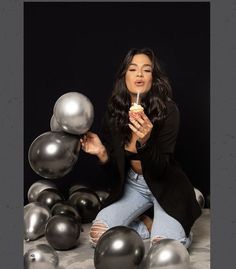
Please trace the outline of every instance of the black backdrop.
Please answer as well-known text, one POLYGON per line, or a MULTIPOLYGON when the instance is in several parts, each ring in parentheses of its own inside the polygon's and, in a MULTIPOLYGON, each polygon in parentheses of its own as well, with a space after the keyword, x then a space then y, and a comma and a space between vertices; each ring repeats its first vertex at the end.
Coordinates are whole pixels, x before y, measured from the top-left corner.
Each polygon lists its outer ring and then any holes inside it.
MULTIPOLYGON (((24 153, 24 202, 27 203, 27 193, 30 186, 36 181, 42 179, 30 167, 27 156, 29 147, 33 140, 41 134, 50 130, 50 121, 56 100, 63 94, 70 91, 79 91, 88 97, 94 105, 95 117, 91 130, 99 134, 101 119, 105 109, 106 103, 112 89, 115 73, 122 58, 131 47, 150 47, 154 49, 170 78, 173 89, 174 97, 179 107, 181 115, 181 121, 180 130, 176 147, 176 157, 195 186, 206 196, 210 194, 210 4, 206 2, 147 2, 113 3, 47 2, 24 2, 24 153)), ((70 186, 77 182, 95 187, 103 186, 104 182, 98 176, 97 160, 92 156, 81 151, 77 162, 73 170, 63 178, 54 180, 60 190, 66 196, 70 186)))

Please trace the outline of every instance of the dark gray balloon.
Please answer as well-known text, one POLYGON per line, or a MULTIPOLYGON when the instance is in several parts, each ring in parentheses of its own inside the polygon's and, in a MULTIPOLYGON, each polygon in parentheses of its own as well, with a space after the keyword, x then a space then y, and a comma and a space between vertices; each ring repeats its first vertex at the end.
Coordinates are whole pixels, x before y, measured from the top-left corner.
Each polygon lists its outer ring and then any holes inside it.
POLYGON ((53 114, 50 120, 50 127, 51 131, 58 132, 63 132, 63 129, 62 128, 56 120, 55 116, 53 114))
POLYGON ((98 196, 101 203, 102 204, 104 204, 106 200, 109 196, 111 194, 107 191, 103 190, 98 190, 96 191, 95 191, 98 196))
POLYGON ((58 254, 57 253, 51 246, 44 244, 39 244, 29 249, 24 255, 24 269, 54 269, 58 268, 59 260, 58 254))
POLYGON ((69 196, 69 200, 72 205, 75 206, 79 213, 82 219, 82 223, 89 223, 93 221, 100 210, 101 208, 101 203, 98 196, 97 195, 94 191, 87 189, 80 189, 69 196))
POLYGON ((94 264, 96 269, 123 269, 127 268, 132 269, 137 269, 142 261, 144 256, 145 250, 143 241, 139 234, 136 231, 129 227, 123 226, 116 226, 106 231, 99 239, 95 249, 94 256, 94 264))
POLYGON ((195 193, 196 197, 198 203, 202 210, 204 208, 205 204, 205 200, 203 194, 200 192, 201 191, 196 188, 194 188, 195 193))
POLYGON ((67 250, 72 249, 72 248, 77 246, 80 234, 81 224, 74 218, 69 216, 61 215, 55 215, 51 217, 47 223, 45 231, 45 236, 48 242, 54 249, 59 250, 67 250))
POLYGON ((63 133, 55 132, 46 132, 37 137, 32 143, 29 149, 28 153, 28 157, 31 168, 39 175, 45 178, 52 179, 60 178, 64 176, 70 172, 77 161, 80 149, 80 145, 79 138, 75 136, 63 133))
POLYGON ((190 263, 190 259, 189 254, 187 250, 183 244, 176 240, 170 239, 162 239, 162 240, 155 244, 150 248, 145 261, 146 263, 146 269, 180 269, 189 269, 190 263))
POLYGON ((86 189, 90 190, 90 188, 84 185, 78 184, 74 184, 76 185, 71 186, 69 190, 69 196, 75 192, 81 189, 86 189))
POLYGON ((34 240, 44 235, 45 231, 45 227, 48 220, 51 216, 51 214, 50 210, 47 206, 43 205, 38 202, 33 202, 24 206, 24 238, 27 242, 28 241, 34 240))
POLYGON ((64 200, 63 196, 56 190, 49 189, 42 191, 38 196, 37 201, 47 206, 51 209, 57 202, 62 201, 64 200))
POLYGON ((80 224, 81 222, 81 217, 75 207, 71 205, 68 201, 61 201, 59 202, 58 202, 51 208, 51 212, 53 216, 56 215, 62 215, 69 216, 75 218, 80 224))
POLYGON ((39 180, 34 183, 33 183, 29 189, 27 194, 29 203, 30 202, 33 202, 37 200, 38 195, 44 190, 48 189, 52 189, 56 190, 58 189, 56 185, 52 182, 48 180, 39 180))
POLYGON ((93 122, 94 116, 94 109, 92 104, 90 100, 84 95, 80 93, 76 92, 68 92, 60 97, 56 102, 54 106, 53 113, 57 122, 65 132, 78 135, 86 133, 90 128, 93 122))

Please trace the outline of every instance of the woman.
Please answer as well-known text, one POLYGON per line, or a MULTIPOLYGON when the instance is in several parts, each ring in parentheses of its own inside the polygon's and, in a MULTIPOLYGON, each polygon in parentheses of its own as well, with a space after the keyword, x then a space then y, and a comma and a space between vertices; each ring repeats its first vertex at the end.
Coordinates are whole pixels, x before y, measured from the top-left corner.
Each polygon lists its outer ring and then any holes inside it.
POLYGON ((188 248, 191 242, 190 230, 194 222, 201 214, 201 210, 195 196, 194 188, 187 177, 174 159, 174 151, 179 125, 179 112, 175 103, 172 99, 171 88, 167 78, 163 72, 152 50, 144 47, 144 49, 131 49, 127 54, 118 73, 113 92, 109 101, 107 110, 104 119, 103 138, 99 138, 95 133, 89 132, 81 139, 82 149, 86 152, 97 156, 112 185, 111 195, 106 202, 106 206, 99 212, 91 227, 90 236, 90 242, 94 247, 102 234, 109 228, 120 225, 129 225, 138 231, 142 238, 151 238, 151 242, 155 243, 164 238, 170 238, 178 240, 188 248), (154 205, 154 216, 152 224, 147 218, 138 216, 154 205), (134 112, 129 110, 132 104, 137 102, 137 94, 144 111, 134 112))

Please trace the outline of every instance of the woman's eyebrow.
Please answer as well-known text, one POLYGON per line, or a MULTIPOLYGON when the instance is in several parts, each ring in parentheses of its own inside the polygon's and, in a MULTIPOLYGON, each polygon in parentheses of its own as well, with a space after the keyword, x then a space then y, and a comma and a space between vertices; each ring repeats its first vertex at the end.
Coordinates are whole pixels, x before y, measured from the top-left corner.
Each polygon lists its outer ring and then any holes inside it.
MULTIPOLYGON (((143 66, 153 67, 151 66, 153 65, 147 64, 143 64, 143 66)), ((130 65, 139 66, 135 63, 130 63, 130 65)))

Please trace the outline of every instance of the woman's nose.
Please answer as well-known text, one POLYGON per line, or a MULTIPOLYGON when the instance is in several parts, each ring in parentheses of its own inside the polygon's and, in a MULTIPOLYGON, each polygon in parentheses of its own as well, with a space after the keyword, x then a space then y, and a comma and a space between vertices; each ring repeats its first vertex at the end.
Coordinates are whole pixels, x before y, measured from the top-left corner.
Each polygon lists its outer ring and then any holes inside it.
POLYGON ((142 75, 143 75, 141 70, 139 71, 138 71, 137 75, 138 77, 142 77, 142 75))

